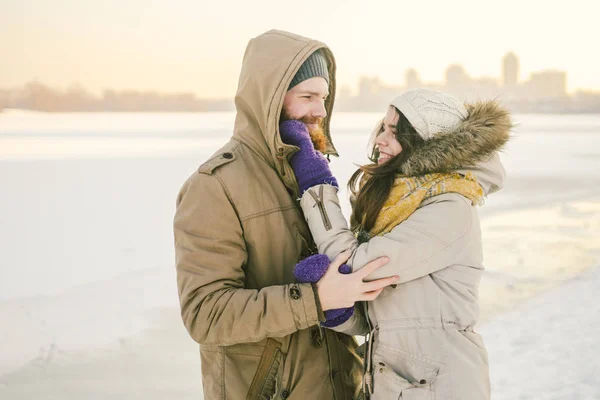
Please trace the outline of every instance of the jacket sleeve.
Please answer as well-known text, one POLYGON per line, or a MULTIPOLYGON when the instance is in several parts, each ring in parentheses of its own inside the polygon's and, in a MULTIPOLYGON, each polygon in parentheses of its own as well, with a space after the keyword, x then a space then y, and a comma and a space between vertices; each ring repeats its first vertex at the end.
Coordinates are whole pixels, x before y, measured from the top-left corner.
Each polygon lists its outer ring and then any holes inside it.
POLYGON ((354 306, 354 313, 348 320, 343 323, 335 327, 327 328, 341 333, 354 336, 357 335, 366 335, 369 331, 365 314, 364 310, 364 306, 363 302, 356 302, 354 306))
POLYGON ((182 319, 191 337, 200 344, 229 345, 259 341, 269 337, 281 337, 316 324, 320 321, 311 284, 291 284, 266 287, 259 290, 246 289, 244 268, 247 261, 247 249, 240 222, 223 186, 215 176, 195 173, 183 186, 178 196, 174 224, 174 233, 177 279, 182 319))
POLYGON ((388 263, 368 276, 366 281, 396 275, 400 277, 399 284, 422 277, 452 265, 464 245, 461 240, 471 229, 471 206, 458 194, 437 195, 437 200, 417 210, 406 220, 399 224, 388 234, 374 237, 359 246, 341 211, 336 187, 328 185, 321 185, 312 188, 302 196, 301 205, 312 234, 320 253, 325 253, 332 259, 340 253, 349 249, 354 250, 347 263, 355 271, 361 268, 370 261, 385 255, 391 259, 388 263))

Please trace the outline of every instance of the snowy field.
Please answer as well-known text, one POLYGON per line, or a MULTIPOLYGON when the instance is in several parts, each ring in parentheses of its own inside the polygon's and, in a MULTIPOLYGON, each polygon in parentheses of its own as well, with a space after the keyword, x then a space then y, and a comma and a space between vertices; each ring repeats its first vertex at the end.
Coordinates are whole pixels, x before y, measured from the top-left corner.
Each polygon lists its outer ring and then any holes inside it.
MULTIPOLYGON (((171 225, 177 191, 185 179, 230 136, 232 113, 198 114, 50 114, 5 110, 0 116, 0 399, 195 399, 202 398, 198 346, 190 340, 179 318, 171 225)), ((600 115, 518 115, 515 136, 502 157, 509 175, 505 190, 489 198, 481 210, 486 270, 481 289, 482 319, 476 330, 480 331, 489 350, 494 399, 600 399, 600 378, 594 372, 600 370, 600 238, 600 115)), ((337 113, 333 119, 333 137, 341 157, 331 163, 339 182, 346 182, 357 164, 365 161, 367 137, 380 114, 337 113)))

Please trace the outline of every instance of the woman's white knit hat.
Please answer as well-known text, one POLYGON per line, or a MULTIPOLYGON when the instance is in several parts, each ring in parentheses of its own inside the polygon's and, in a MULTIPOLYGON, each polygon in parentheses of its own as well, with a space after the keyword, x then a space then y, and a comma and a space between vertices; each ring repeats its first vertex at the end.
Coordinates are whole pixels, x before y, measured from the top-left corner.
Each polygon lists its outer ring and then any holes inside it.
POLYGON ((408 120, 424 140, 429 140, 438 134, 450 131, 457 127, 463 120, 467 118, 468 113, 463 103, 451 95, 436 90, 421 88, 406 91, 391 102, 391 105, 397 108, 408 120))

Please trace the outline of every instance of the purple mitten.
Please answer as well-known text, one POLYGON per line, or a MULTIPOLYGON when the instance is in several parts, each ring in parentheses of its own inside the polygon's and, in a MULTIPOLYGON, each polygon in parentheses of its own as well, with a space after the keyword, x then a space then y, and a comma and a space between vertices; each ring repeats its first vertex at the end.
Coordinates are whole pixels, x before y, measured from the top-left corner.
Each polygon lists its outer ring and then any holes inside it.
MULTIPOLYGON (((302 283, 315 283, 319 281, 326 272, 330 262, 327 256, 323 254, 317 254, 308 257, 297 264, 294 270, 294 274, 298 281, 302 283)), ((348 320, 353 315, 354 307, 347 307, 349 308, 334 309, 325 311, 326 321, 321 323, 322 326, 330 328, 337 326, 348 320)), ((348 274, 352 272, 350 267, 343 263, 338 269, 339 273, 348 274)))
POLYGON ((301 194, 311 187, 317 185, 326 183, 339 187, 335 178, 332 174, 328 162, 322 154, 314 149, 308 129, 303 122, 296 120, 288 120, 280 123, 280 131, 281 137, 284 143, 294 145, 301 149, 291 157, 290 162, 299 185, 301 194))
POLYGON ((332 328, 340 325, 347 321, 354 313, 354 307, 349 307, 349 308, 329 310, 325 312, 326 321, 321 323, 321 326, 328 328, 332 328))

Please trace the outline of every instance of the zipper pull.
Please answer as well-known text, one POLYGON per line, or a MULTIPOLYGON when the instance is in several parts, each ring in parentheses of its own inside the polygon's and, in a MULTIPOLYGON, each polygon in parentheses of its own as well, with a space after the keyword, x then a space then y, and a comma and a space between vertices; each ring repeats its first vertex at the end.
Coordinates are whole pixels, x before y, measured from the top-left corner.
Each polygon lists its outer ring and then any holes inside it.
POLYGON ((316 204, 312 207, 318 207, 319 211, 321 215, 325 230, 328 231, 332 229, 332 225, 326 210, 324 200, 324 185, 320 185, 319 194, 318 196, 312 189, 307 191, 313 198, 316 204))
POLYGON ((282 176, 284 176, 286 175, 285 171, 283 167, 284 156, 283 155, 283 148, 279 148, 278 151, 277 158, 279 161, 280 165, 280 169, 282 176))

